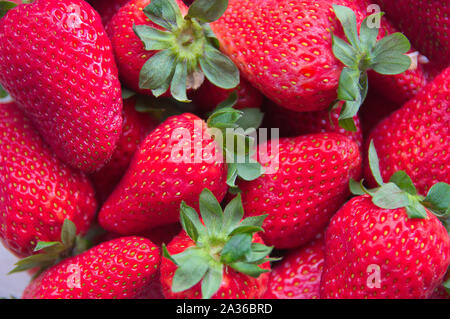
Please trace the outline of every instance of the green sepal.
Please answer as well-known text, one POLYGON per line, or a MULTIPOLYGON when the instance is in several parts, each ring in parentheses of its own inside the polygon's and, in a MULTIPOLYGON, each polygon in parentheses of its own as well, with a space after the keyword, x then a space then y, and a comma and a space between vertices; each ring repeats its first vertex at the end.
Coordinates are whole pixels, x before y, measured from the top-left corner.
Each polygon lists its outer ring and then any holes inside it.
POLYGON ((201 288, 202 290, 202 299, 210 299, 219 289, 222 283, 223 275, 223 265, 217 263, 212 266, 210 266, 203 279, 201 288))
POLYGON ((170 89, 172 97, 179 101, 188 103, 190 101, 187 97, 186 87, 187 83, 187 63, 184 61, 176 64, 174 74, 170 85, 170 89))
POLYGON ((179 7, 177 3, 173 0, 152 0, 149 5, 145 7, 143 11, 148 18, 154 23, 166 29, 171 30, 176 29, 182 22, 183 18, 179 7))
POLYGON ((237 271, 252 277, 257 278, 258 278, 261 274, 266 273, 271 271, 268 269, 264 269, 260 268, 257 264, 244 262, 237 262, 230 265, 233 269, 237 271))
POLYGON ((190 5, 188 13, 188 17, 196 18, 200 21, 205 22, 212 22, 218 20, 225 12, 228 6, 228 0, 196 0, 190 5))
POLYGON ((136 96, 136 92, 133 91, 127 88, 122 86, 121 90, 122 94, 122 99, 125 100, 130 98, 136 96))
POLYGON ((378 185, 380 185, 380 186, 384 184, 381 174, 379 166, 379 158, 377 154, 373 140, 371 140, 369 146, 368 158, 369 160, 369 165, 373 176, 378 185))
POLYGON ((199 206, 201 215, 206 228, 209 234, 213 234, 219 232, 223 224, 223 220, 224 216, 220 204, 210 190, 206 189, 200 193, 199 206))
POLYGON ((170 50, 164 50, 160 51, 154 55, 145 63, 140 72, 140 80, 139 84, 140 88, 144 89, 148 89, 152 90, 154 95, 157 97, 161 95, 166 92, 170 85, 175 69, 175 57, 170 50))
POLYGON ((0 99, 3 99, 9 96, 9 94, 0 84, 0 99))
POLYGON ((238 119, 237 124, 239 127, 245 129, 243 130, 257 129, 260 127, 263 121, 264 117, 264 113, 258 108, 244 108, 246 109, 241 109, 242 115, 240 119, 238 119))
POLYGON ((183 252, 179 254, 171 256, 177 261, 178 267, 173 278, 172 285, 172 291, 176 293, 176 292, 180 292, 191 288, 201 281, 203 277, 207 272, 209 267, 210 257, 206 255, 203 251, 199 249, 194 247, 190 247, 183 252))
POLYGON ((395 209, 405 207, 409 205, 409 200, 408 195, 395 184, 393 183, 386 183, 381 186, 374 194, 372 198, 372 202, 377 206, 381 208, 388 209, 395 209))
POLYGON ((431 210, 437 215, 446 216, 450 215, 450 185, 443 182, 439 182, 431 187, 428 193, 423 202, 424 205, 431 210))
POLYGON ((19 5, 15 3, 10 1, 0 1, 0 19, 7 14, 8 11, 19 5))
POLYGON ((200 65, 207 79, 214 85, 224 89, 230 89, 234 88, 239 85, 240 79, 239 75, 239 71, 235 65, 231 60, 212 45, 209 44, 205 46, 203 54, 199 59, 200 65))
POLYGON ((172 46, 173 36, 170 32, 161 30, 145 25, 134 25, 133 28, 134 33, 139 37, 144 44, 145 50, 149 51, 154 50, 162 50, 170 48, 172 46))
POLYGON ((412 195, 417 195, 417 191, 415 186, 410 177, 403 171, 398 171, 392 175, 389 181, 395 184, 401 189, 412 195))
POLYGON ((388 36, 377 42, 378 33, 380 28, 369 26, 368 21, 374 18, 381 18, 382 13, 376 13, 365 18, 361 25, 359 35, 357 26, 356 15, 350 8, 343 6, 333 5, 333 9, 343 28, 348 43, 332 34, 332 49, 335 57, 345 65, 339 79, 338 100, 345 101, 339 120, 339 125, 346 130, 355 131, 356 127, 352 119, 357 113, 366 98, 368 89, 367 71, 372 70, 381 74, 398 74, 407 70, 411 63, 411 59, 405 54, 410 48, 410 44, 406 37, 398 33, 388 36))
POLYGON ((224 211, 223 223, 220 232, 224 235, 228 235, 238 226, 241 221, 244 215, 244 210, 243 208, 241 194, 239 194, 231 200, 225 208, 224 211))
POLYGON ((230 240, 226 243, 221 252, 221 262, 225 264, 231 264, 237 261, 242 259, 251 251, 252 241, 252 235, 248 233, 240 233, 231 236, 230 240))

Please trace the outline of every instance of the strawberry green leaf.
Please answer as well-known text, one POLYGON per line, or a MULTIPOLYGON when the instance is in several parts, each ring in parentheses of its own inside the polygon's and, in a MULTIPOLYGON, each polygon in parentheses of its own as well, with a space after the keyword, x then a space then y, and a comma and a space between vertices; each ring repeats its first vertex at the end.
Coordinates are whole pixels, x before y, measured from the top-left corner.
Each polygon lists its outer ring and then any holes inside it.
POLYGON ((209 268, 203 279, 201 288, 202 290, 202 298, 205 299, 210 299, 219 289, 222 283, 223 277, 223 267, 222 263, 217 265, 212 266, 214 267, 209 267, 209 268))
POLYGON ((406 206, 406 210, 409 218, 414 218, 423 219, 427 218, 427 213, 425 207, 416 199, 410 199, 410 202, 408 206, 406 206))
POLYGON ((258 232, 263 231, 263 229, 262 227, 254 226, 240 226, 236 228, 229 234, 229 236, 233 236, 239 234, 252 234, 258 232))
POLYGON ((122 86, 121 92, 122 90, 122 99, 125 100, 130 98, 136 95, 136 92, 133 91, 127 88, 123 87, 122 86))
POLYGON ((386 183, 381 186, 374 194, 372 198, 372 202, 377 206, 381 208, 388 209, 395 209, 399 208, 406 207, 410 204, 409 196, 403 191, 394 183, 386 183))
POLYGON ((8 11, 16 7, 17 5, 16 3, 9 1, 1 1, 0 4, 0 18, 1 18, 6 15, 8 11))
POLYGON ((199 235, 200 236, 206 234, 206 230, 201 222, 197 213, 194 208, 190 207, 183 201, 180 206, 180 222, 183 228, 192 240, 197 241, 199 235))
POLYGON ((333 5, 333 9, 344 30, 345 35, 354 48, 359 48, 360 42, 358 35, 356 16, 354 12, 349 8, 345 6, 333 5))
POLYGON ((152 0, 149 5, 144 8, 144 12, 147 17, 154 23, 166 29, 171 30, 175 29, 179 25, 180 25, 183 19, 181 12, 177 3, 173 0, 152 0))
POLYGON ((357 54, 353 47, 343 40, 333 34, 332 37, 332 49, 335 56, 338 59, 345 65, 352 68, 356 68, 358 62, 356 58, 357 54))
POLYGON ((351 101, 356 101, 360 95, 359 92, 359 86, 358 86, 360 74, 359 70, 347 67, 344 67, 341 73, 339 81, 338 93, 338 97, 340 100, 351 101))
POLYGON ((392 175, 389 181, 395 184, 401 189, 412 195, 416 195, 417 191, 410 177, 403 171, 398 171, 392 175))
POLYGON ((231 264, 239 260, 243 259, 244 256, 249 253, 251 248, 252 242, 252 235, 247 233, 243 233, 241 234, 237 234, 231 237, 231 239, 227 242, 222 250, 221 255, 221 261, 226 264, 231 264))
POLYGON ((162 247, 162 253, 164 257, 168 259, 176 265, 178 266, 178 264, 176 260, 171 256, 167 248, 167 247, 163 242, 162 247))
POLYGON ((410 67, 411 63, 411 58, 406 55, 400 55, 391 53, 393 54, 385 54, 382 56, 373 59, 372 69, 376 72, 380 74, 387 75, 393 75, 402 73, 406 71, 410 67))
POLYGON ((244 163, 238 163, 236 164, 238 175, 241 178, 246 181, 252 181, 260 177, 263 173, 263 169, 260 163, 256 162, 252 163, 248 160, 244 163))
POLYGON ((159 30, 155 28, 145 25, 134 25, 133 29, 135 33, 140 39, 143 43, 146 51, 155 50, 162 50, 170 48, 172 44, 170 43, 173 41, 173 37, 171 33, 166 31, 159 30))
MULTIPOLYGON (((140 72, 139 86, 141 89, 145 89, 156 90, 162 88, 168 88, 172 78, 175 66, 175 57, 170 50, 165 50, 157 53, 147 60, 140 72)), ((154 96, 158 96, 166 92, 158 92, 161 94, 154 96)))
POLYGON ((176 64, 175 70, 170 86, 171 93, 174 98, 179 101, 184 102, 190 102, 190 101, 187 97, 186 87, 187 79, 187 65, 185 62, 181 62, 176 64))
POLYGON ((258 265, 250 263, 244 262, 237 262, 230 265, 230 266, 237 271, 243 273, 252 277, 257 278, 262 274, 268 272, 270 272, 270 270, 260 268, 258 265))
POLYGON ((238 176, 237 167, 236 163, 234 163, 228 162, 227 182, 226 180, 226 182, 229 187, 236 187, 236 181, 238 176))
POLYGON ((204 189, 200 195, 199 206, 201 215, 203 219, 205 225, 210 235, 218 232, 221 227, 223 223, 223 218, 224 218, 222 209, 220 204, 210 190, 204 189))
POLYGON ((16 267, 7 274, 11 274, 28 270, 35 268, 47 267, 53 264, 54 262, 55 257, 54 255, 46 254, 36 254, 22 259, 15 264, 16 267))
POLYGON ((53 247, 63 247, 62 243, 60 242, 38 242, 35 248, 34 247, 34 252, 36 252, 53 247))
POLYGON ((212 22, 218 20, 223 14, 226 10, 228 6, 228 0, 196 0, 189 6, 188 16, 195 18, 203 22, 212 22))
POLYGON ((360 39, 362 48, 368 52, 375 46, 379 32, 379 28, 378 27, 374 27, 369 25, 369 21, 373 21, 375 19, 381 19, 381 17, 384 13, 380 12, 376 13, 369 16, 364 19, 361 25, 360 32, 360 39))
POLYGON ((258 263, 263 262, 267 260, 267 256, 269 256, 273 250, 273 247, 269 247, 259 243, 253 243, 250 251, 246 256, 246 261, 250 263, 258 263))
POLYGON ((377 42, 373 50, 373 55, 379 57, 377 56, 382 56, 385 54, 393 53, 397 53, 402 54, 407 52, 411 49, 411 45, 408 39, 401 33, 398 32, 387 36, 377 42))
POLYGON ((379 166, 379 160, 374 144, 373 140, 370 141, 368 157, 369 161, 369 165, 372 173, 378 185, 380 185, 380 186, 384 184, 381 174, 379 166))
POLYGON ((366 193, 363 187, 362 182, 358 182, 351 178, 349 182, 349 186, 350 192, 354 195, 365 195, 366 193))
POLYGON ((4 91, 4 89, 0 84, 0 99, 6 98, 9 94, 8 93, 5 89, 4 91))
POLYGON ((238 96, 236 92, 237 91, 234 91, 230 93, 230 94, 227 98, 227 99, 218 104, 217 108, 215 109, 227 108, 231 108, 236 104, 238 100, 238 96))
POLYGON ((172 287, 172 292, 180 292, 191 288, 195 285, 200 282, 206 273, 209 267, 209 262, 210 257, 205 256, 205 254, 200 250, 196 248, 184 250, 185 254, 179 254, 172 257, 177 261, 178 267, 173 278, 172 287))
POLYGON ((264 220, 268 217, 267 213, 266 215, 252 216, 248 217, 241 222, 240 225, 241 226, 253 226, 262 227, 264 220))
POLYGON ((259 108, 246 108, 241 110, 242 113, 242 117, 237 121, 237 125, 245 130, 252 129, 258 129, 261 125, 263 121, 264 115, 259 108))
POLYGON ((244 215, 244 211, 242 203, 242 199, 240 194, 232 199, 224 209, 224 217, 221 232, 226 235, 229 235, 230 231, 238 225, 242 219, 244 215))
POLYGON ((220 88, 229 89, 235 88, 240 82, 239 75, 239 71, 232 61, 218 50, 211 45, 206 45, 205 47, 203 56, 199 60, 200 65, 207 79, 212 83, 220 88))
POLYGON ((204 24, 203 27, 205 37, 207 38, 209 42, 214 48, 219 49, 220 47, 220 43, 216 36, 212 30, 209 24, 204 24))
POLYGON ((68 219, 65 219, 62 227, 61 236, 61 240, 62 244, 66 247, 73 247, 75 243, 76 237, 76 227, 74 223, 68 219))
POLYGON ((423 204, 434 212, 444 215, 450 214, 450 185, 444 182, 440 182, 432 186, 423 202, 423 204))

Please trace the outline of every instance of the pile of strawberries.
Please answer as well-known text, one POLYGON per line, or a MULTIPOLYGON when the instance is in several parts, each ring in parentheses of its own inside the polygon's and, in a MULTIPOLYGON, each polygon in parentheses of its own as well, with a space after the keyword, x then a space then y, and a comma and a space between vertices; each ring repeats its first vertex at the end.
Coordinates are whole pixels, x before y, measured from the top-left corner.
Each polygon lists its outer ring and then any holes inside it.
POLYGON ((0 1, 0 241, 20 259, 11 272, 28 271, 34 275, 22 298, 104 299, 203 298, 256 299, 345 298, 450 298, 450 54, 450 3, 436 0, 252 0, 64 0, 0 1), (249 133, 260 126, 270 130, 267 142, 249 133), (243 150, 228 141, 244 141, 243 150))

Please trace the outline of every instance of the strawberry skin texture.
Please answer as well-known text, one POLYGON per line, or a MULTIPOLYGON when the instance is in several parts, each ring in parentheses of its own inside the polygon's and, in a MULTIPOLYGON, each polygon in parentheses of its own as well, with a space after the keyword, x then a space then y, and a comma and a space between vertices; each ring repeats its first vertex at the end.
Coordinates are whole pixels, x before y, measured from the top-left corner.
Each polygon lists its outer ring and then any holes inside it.
POLYGON ((341 208, 332 219, 326 232, 325 245, 325 263, 321 286, 321 298, 380 298, 384 299, 399 298, 428 298, 441 283, 450 263, 450 240, 446 230, 438 219, 427 210, 427 219, 409 219, 404 208, 389 210, 380 208, 374 205, 370 196, 364 195, 352 199, 341 208), (367 270, 370 265, 378 265, 380 269, 380 287, 369 288, 367 284, 369 277, 373 272, 367 270))
MULTIPOLYGON (((218 291, 213 295, 211 299, 261 299, 266 290, 269 280, 269 273, 263 273, 257 279, 236 271, 229 267, 225 266, 222 283, 218 291)), ((163 293, 166 299, 201 299, 202 295, 201 290, 201 283, 196 284, 195 286, 185 291, 174 293, 171 288, 174 275, 177 267, 173 262, 162 256, 160 279, 163 293)), ((195 244, 183 230, 179 235, 174 238, 167 247, 168 250, 171 255, 179 254, 195 244)), ((253 243, 265 244, 257 233, 253 238, 253 243)), ((267 262, 259 266, 264 269, 270 269, 270 263, 267 262)))
POLYGON ((332 3, 346 5, 355 10, 360 19, 361 15, 356 6, 350 1, 339 1, 311 0, 296 2, 289 0, 263 0, 253 1, 231 0, 225 14, 217 21, 210 25, 220 41, 222 51, 230 57, 238 67, 245 78, 265 95, 280 106, 296 111, 315 111, 327 109, 337 96, 338 79, 343 66, 334 56, 331 49, 331 31, 335 32, 337 36, 343 37, 343 32, 332 10, 332 3))
MULTIPOLYGON (((410 176, 416 186, 419 193, 425 196, 431 186, 438 182, 450 182, 450 155, 448 148, 450 141, 449 123, 450 119, 450 68, 448 68, 437 77, 413 99, 380 123, 372 132, 367 141, 373 140, 379 156, 381 173, 384 180, 388 180, 396 171, 403 170, 410 176)), ((373 177, 366 166, 365 177, 374 184, 373 177)))
POLYGON ((227 191, 226 177, 227 169, 222 159, 222 153, 217 151, 217 145, 207 132, 206 122, 192 114, 186 113, 168 119, 148 135, 133 158, 129 168, 120 183, 105 203, 99 214, 99 222, 106 230, 124 235, 135 234, 162 225, 173 223, 179 221, 179 208, 183 199, 191 207, 198 207, 198 196, 204 188, 209 188, 220 202, 224 197, 227 191), (189 132, 191 137, 196 136, 199 140, 192 143, 187 149, 192 157, 191 163, 182 161, 178 163, 173 157, 180 154, 175 148, 186 141, 181 132, 189 132), (198 159, 197 163, 193 160, 195 152, 203 157, 198 159), (207 159, 215 157, 220 158, 220 162, 215 159, 207 159), (200 142, 200 136, 204 137, 200 142))
POLYGON ((141 114, 135 110, 136 100, 135 98, 124 100, 124 105, 122 114, 123 118, 123 122, 122 133, 116 147, 111 159, 101 170, 91 175, 97 194, 98 199, 102 202, 104 202, 120 181, 126 171, 133 156, 137 149, 148 133, 158 126, 158 122, 146 114, 141 114))
POLYGON ((361 173, 361 157, 357 144, 341 134, 333 133, 323 133, 280 139, 279 151, 271 152, 271 142, 259 146, 260 158, 268 158, 268 156, 279 156, 279 169, 273 174, 264 174, 259 178, 250 182, 241 181, 238 186, 242 191, 243 206, 246 216, 269 215, 264 222, 263 227, 265 231, 261 236, 267 244, 280 249, 294 248, 308 242, 324 229, 331 217, 350 195, 348 185, 350 178, 358 179, 361 173))
POLYGON ((37 132, 32 128, 32 124, 15 105, 16 104, 0 104, 0 237, 3 244, 17 256, 24 257, 31 255, 38 241, 56 241, 60 239, 61 228, 65 219, 70 219, 77 227, 78 233, 85 233, 89 227, 96 211, 97 205, 92 186, 84 174, 73 170, 54 157, 50 149, 46 146, 37 132))
MULTIPOLYGON (((149 95, 153 95, 150 90, 141 89, 139 85, 139 75, 142 68, 146 61, 159 51, 146 51, 142 42, 133 30, 133 25, 145 25, 162 30, 164 29, 150 21, 144 14, 143 9, 151 3, 151 0, 131 0, 119 10, 109 23, 106 28, 111 41, 114 53, 119 70, 121 80, 130 88, 139 93, 149 95)), ((176 0, 184 16, 188 9, 181 0, 176 0)))
POLYGON ((361 149, 363 142, 362 130, 360 120, 358 115, 353 118, 357 129, 357 132, 348 131, 340 127, 338 119, 342 108, 338 108, 331 111, 331 122, 330 119, 330 113, 328 110, 324 111, 308 112, 296 112, 284 109, 271 102, 270 102, 265 105, 265 123, 262 127, 279 128, 281 137, 294 137, 308 134, 333 132, 342 134, 348 137, 357 143, 361 149))
POLYGON ((91 4, 94 9, 98 12, 102 19, 103 25, 106 26, 117 12, 118 12, 120 8, 124 6, 129 0, 89 0, 88 2, 91 4))
POLYGON ((238 99, 233 108, 237 109, 254 108, 260 108, 264 99, 263 95, 241 76, 240 83, 236 89, 227 90, 217 87, 207 80, 202 85, 199 89, 193 92, 191 97, 193 101, 202 113, 212 112, 220 103, 226 100, 233 91, 237 91, 238 99))
POLYGON ((26 288, 22 299, 147 299, 153 288, 153 282, 157 276, 160 260, 160 250, 150 240, 138 237, 123 237, 99 245, 75 257, 66 259, 45 271, 26 288), (77 272, 80 277, 80 287, 70 287, 69 283, 75 283, 77 272))
POLYGON ((388 18, 399 28, 422 53, 442 67, 447 67, 450 63, 450 58, 448 54, 450 50, 450 34, 448 31, 450 27, 449 17, 450 15, 450 4, 448 1, 432 0, 399 0, 395 1, 387 0, 375 0, 387 14, 388 18))
POLYGON ((323 237, 314 241, 299 249, 289 252, 278 265, 275 266, 272 271, 268 289, 263 299, 319 299, 320 295, 320 284, 324 261, 324 242, 323 237))
POLYGON ((106 161, 110 159, 120 134, 122 123, 121 113, 122 109, 121 91, 110 43, 98 15, 86 2, 78 0, 55 1, 37 0, 31 4, 19 6, 9 11, 0 24, 0 83, 11 95, 18 105, 31 120, 44 139, 60 159, 72 166, 86 172, 92 172, 102 167, 106 161))

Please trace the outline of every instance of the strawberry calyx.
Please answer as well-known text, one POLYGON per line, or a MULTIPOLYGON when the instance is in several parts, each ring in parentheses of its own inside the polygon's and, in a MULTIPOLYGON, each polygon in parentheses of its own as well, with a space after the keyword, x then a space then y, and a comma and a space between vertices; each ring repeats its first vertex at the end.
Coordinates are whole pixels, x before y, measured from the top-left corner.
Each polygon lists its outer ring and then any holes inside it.
POLYGON ((186 92, 188 88, 197 89, 203 82, 205 77, 216 86, 226 89, 231 89, 239 85, 239 71, 232 61, 219 51, 219 43, 208 23, 218 20, 226 9, 228 4, 227 0, 196 0, 189 8, 187 15, 183 17, 180 9, 175 0, 153 0, 144 10, 145 15, 154 23, 165 30, 156 29, 147 25, 134 25, 134 31, 144 44, 146 51, 159 51, 148 59, 140 71, 139 85, 141 89, 150 89, 156 97, 160 96, 170 89, 171 95, 177 100, 183 102, 190 102, 186 92))
POLYGON ((383 14, 382 12, 375 13, 365 18, 362 23, 358 34, 357 22, 355 13, 349 8, 345 6, 333 5, 334 11, 343 28, 346 37, 348 42, 332 34, 332 49, 335 57, 345 65, 340 75, 337 101, 333 103, 332 108, 336 108, 340 106, 340 100, 345 102, 342 108, 339 118, 339 125, 346 130, 356 131, 356 126, 353 119, 366 98, 368 90, 368 78, 367 71, 372 70, 380 74, 389 75, 399 74, 408 70, 411 64, 411 59, 406 53, 410 50, 411 45, 408 39, 402 34, 398 32, 385 37, 377 42, 380 26, 380 20, 383 14))
POLYGON ((229 267, 238 272, 257 278, 262 274, 270 271, 259 266, 272 260, 269 256, 274 248, 253 242, 253 235, 258 232, 263 231, 262 224, 267 215, 256 216, 243 219, 244 213, 241 196, 237 195, 223 210, 215 197, 208 189, 204 189, 200 196, 199 204, 201 220, 196 210, 182 202, 180 209, 180 219, 182 227, 188 236, 194 241, 195 245, 176 255, 171 255, 163 244, 163 255, 178 266, 173 278, 172 289, 174 293, 187 290, 201 282, 202 299, 209 299, 218 291, 222 283, 225 268, 229 267))
POLYGON ((36 276, 46 269, 58 263, 62 260, 69 257, 77 255, 90 248, 90 241, 81 237, 76 235, 76 227, 74 223, 68 219, 65 219, 61 231, 61 240, 53 242, 38 242, 33 252, 39 252, 39 253, 29 256, 18 261, 15 265, 16 266, 9 274, 20 272, 35 268, 40 268, 36 276))
POLYGON ((403 171, 398 171, 392 175, 388 183, 384 183, 381 174, 379 166, 379 159, 372 139, 369 146, 369 152, 368 156, 370 169, 379 187, 372 189, 368 189, 364 187, 362 179, 359 183, 351 179, 349 184, 351 192, 355 195, 360 195, 369 194, 372 198, 372 203, 381 208, 390 209, 405 208, 409 218, 416 218, 423 219, 427 218, 427 209, 439 218, 448 231, 450 231, 450 185, 443 182, 439 182, 432 186, 425 197, 417 193, 416 187, 409 176, 403 171))
POLYGON ((11 1, 0 1, 0 18, 1 18, 6 15, 7 12, 12 9, 19 5, 11 1))
POLYGON ((237 190, 236 181, 238 177, 246 181, 251 181, 256 179, 262 175, 264 171, 260 163, 255 160, 254 157, 256 150, 256 141, 255 136, 257 127, 262 123, 263 114, 258 110, 237 110, 232 107, 237 102, 237 95, 233 92, 228 99, 220 104, 207 120, 208 130, 211 135, 221 149, 228 167, 227 184, 235 191, 237 190))

